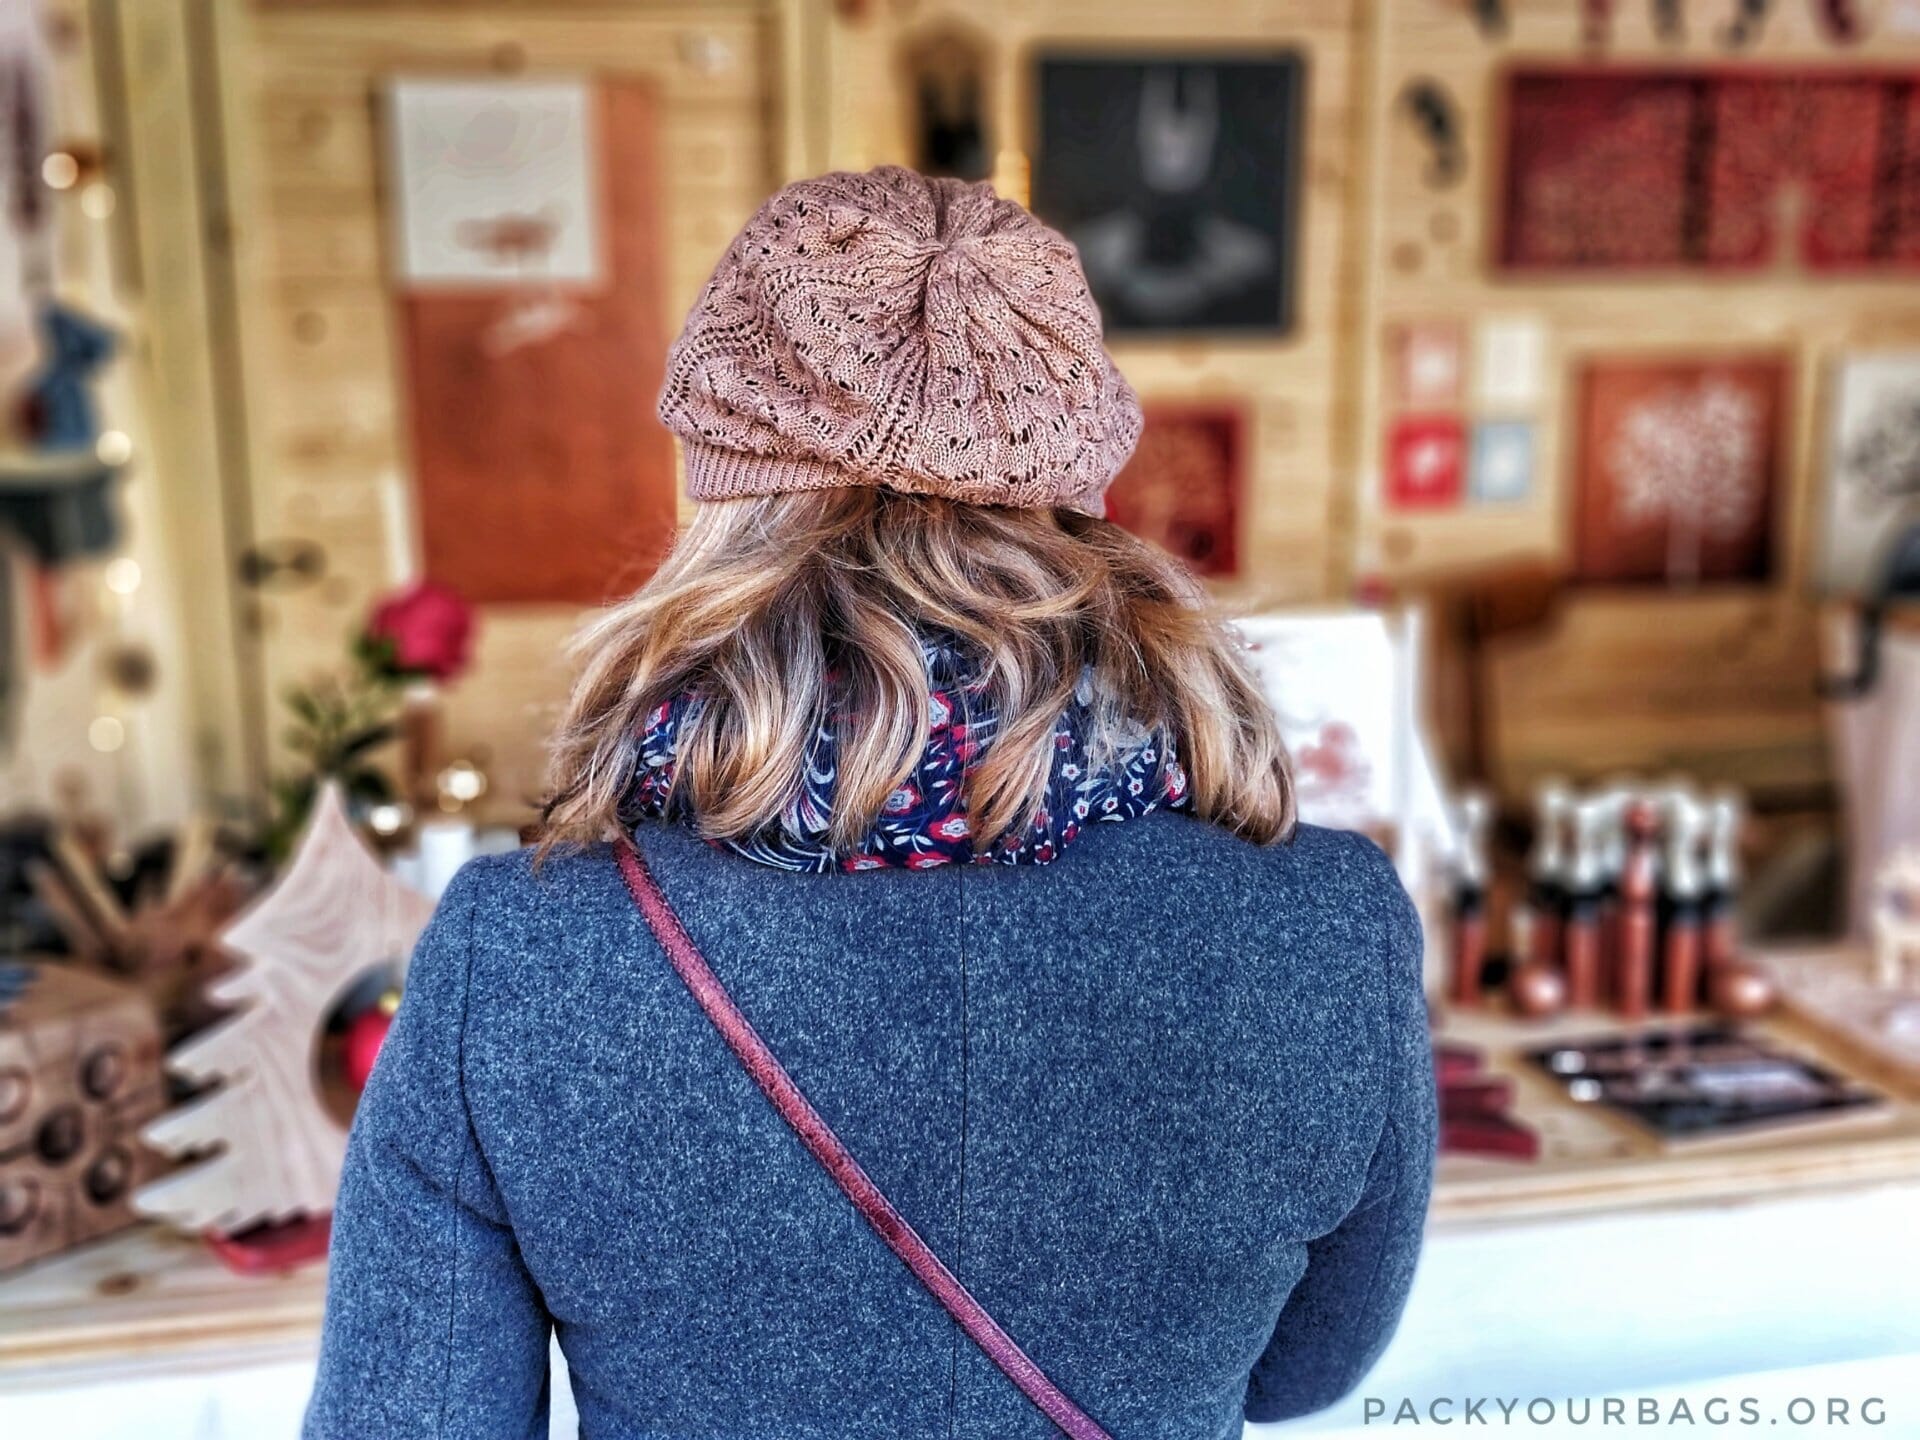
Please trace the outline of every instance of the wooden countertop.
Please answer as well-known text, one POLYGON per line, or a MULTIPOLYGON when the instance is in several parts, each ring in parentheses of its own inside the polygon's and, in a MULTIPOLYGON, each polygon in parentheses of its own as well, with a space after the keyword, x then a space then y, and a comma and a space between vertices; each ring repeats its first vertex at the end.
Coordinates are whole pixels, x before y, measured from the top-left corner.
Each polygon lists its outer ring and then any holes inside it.
MULTIPOLYGON (((1544 1151, 1537 1162, 1516 1162, 1449 1156, 1441 1161, 1431 1224, 1448 1229, 1666 1206, 1735 1203, 1820 1188, 1920 1181, 1920 1098, 1895 1086, 1790 1017, 1769 1018, 1762 1027, 1788 1044, 1886 1089, 1895 1101, 1888 1121, 1833 1131, 1784 1132, 1760 1144, 1689 1152, 1669 1151, 1622 1120, 1566 1100, 1557 1086, 1518 1059, 1521 1050, 1554 1040, 1624 1028, 1592 1017, 1534 1025, 1485 1014, 1443 1017, 1435 1028, 1440 1039, 1483 1047, 1489 1071, 1515 1077, 1517 1116, 1541 1131, 1544 1151)), ((326 1278, 320 1265, 273 1278, 235 1276, 198 1242, 145 1226, 0 1279, 0 1390, 31 1386, 45 1368, 118 1369, 156 1361, 220 1365, 311 1348, 321 1316, 326 1278)))

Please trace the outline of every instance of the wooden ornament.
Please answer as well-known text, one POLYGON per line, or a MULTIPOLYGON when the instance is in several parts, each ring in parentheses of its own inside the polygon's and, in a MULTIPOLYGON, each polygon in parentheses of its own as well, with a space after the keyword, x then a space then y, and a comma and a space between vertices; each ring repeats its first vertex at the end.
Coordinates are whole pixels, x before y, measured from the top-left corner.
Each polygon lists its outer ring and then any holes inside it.
POLYGON ((227 963, 219 948, 219 932, 241 908, 248 890, 238 873, 218 861, 211 826, 192 822, 179 835, 166 882, 124 906, 105 881, 92 854, 66 829, 53 836, 48 863, 30 862, 26 873, 34 892, 60 932, 75 963, 138 989, 152 1004, 169 1044, 217 1020, 221 1012, 207 998, 206 985, 223 974, 227 963))
POLYGON ((219 1088, 146 1128, 150 1141, 176 1156, 220 1146, 218 1154, 142 1189, 134 1201, 141 1212, 185 1228, 231 1234, 259 1223, 320 1214, 333 1206, 347 1136, 316 1090, 316 1049, 330 1010, 353 982, 375 968, 403 963, 433 910, 433 903, 388 875, 352 828, 338 785, 323 786, 290 865, 275 886, 224 933, 223 940, 241 967, 211 988, 213 997, 237 1013, 174 1051, 169 1064, 192 1081, 221 1081, 219 1088))

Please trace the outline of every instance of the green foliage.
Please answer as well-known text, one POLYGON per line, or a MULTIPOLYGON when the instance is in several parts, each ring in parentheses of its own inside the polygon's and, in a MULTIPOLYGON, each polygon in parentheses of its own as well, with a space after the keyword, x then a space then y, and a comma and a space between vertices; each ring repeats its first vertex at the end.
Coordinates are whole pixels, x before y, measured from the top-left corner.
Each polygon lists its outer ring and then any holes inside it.
POLYGON ((284 698, 292 719, 283 735, 289 750, 301 760, 297 771, 278 777, 272 784, 272 817, 264 840, 268 854, 275 862, 285 858, 305 823, 321 783, 329 778, 340 781, 350 802, 363 807, 390 802, 395 796, 387 773, 375 763, 376 751, 397 737, 395 719, 401 700, 401 684, 392 671, 390 642, 370 640, 361 635, 350 648, 351 665, 346 677, 330 676, 288 691, 284 698))

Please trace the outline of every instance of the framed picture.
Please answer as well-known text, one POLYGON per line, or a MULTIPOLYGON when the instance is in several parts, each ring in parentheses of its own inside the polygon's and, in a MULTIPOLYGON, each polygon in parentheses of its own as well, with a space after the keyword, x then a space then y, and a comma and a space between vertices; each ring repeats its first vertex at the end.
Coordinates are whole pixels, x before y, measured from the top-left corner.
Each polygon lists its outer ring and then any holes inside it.
POLYGON ((1537 316, 1521 314, 1485 317, 1475 328, 1474 393, 1477 403, 1490 407, 1529 410, 1540 403, 1546 371, 1547 333, 1544 321, 1537 316))
POLYGON ((1038 61, 1031 193, 1032 209, 1075 241, 1109 333, 1172 331, 1286 333, 1294 321, 1299 177, 1305 69, 1300 52, 1280 49, 1266 54, 1042 54, 1038 61))
POLYGON ((605 281, 592 90, 584 80, 518 80, 402 77, 389 85, 395 273, 407 287, 519 287, 538 282, 593 287, 605 281))
POLYGON ((1835 369, 1819 571, 1822 588, 1835 593, 1857 594, 1873 586, 1884 549, 1906 526, 1920 524, 1920 350, 1844 356, 1835 369))
POLYGON ((1469 464, 1469 496, 1473 503, 1487 505, 1520 504, 1533 494, 1534 460, 1534 425, 1528 420, 1492 420, 1478 422, 1473 426, 1469 464))
POLYGON ((1399 403, 1412 408, 1453 406, 1460 400, 1464 362, 1463 328, 1455 321, 1435 320, 1398 324, 1390 331, 1395 389, 1399 403))
POLYGON ((1466 459, 1464 426, 1457 416, 1404 416, 1394 422, 1388 433, 1386 460, 1386 500, 1391 507, 1402 510, 1452 508, 1462 499, 1466 459))
POLYGON ((610 76, 594 82, 395 81, 395 191, 441 194, 448 206, 399 216, 403 255, 396 277, 399 351, 404 367, 410 462, 424 574, 483 604, 599 604, 631 590, 650 573, 670 543, 677 513, 672 437, 636 396, 651 396, 660 385, 667 320, 662 297, 663 252, 655 94, 646 80, 610 76), (408 156, 464 113, 485 158, 523 129, 528 152, 552 139, 539 185, 529 176, 496 193, 468 190, 460 164, 446 184, 426 177, 408 156), (507 263, 493 252, 464 256, 462 237, 533 245, 546 220, 557 226, 549 247, 507 263), (577 122, 579 145, 559 143, 577 122), (416 223, 427 228, 417 245, 407 234, 416 223))
POLYGON ((1920 128, 1920 71, 1777 67, 1632 69, 1561 66, 1517 68, 1506 80, 1503 184, 1494 230, 1496 263, 1506 270, 1570 272, 1662 268, 1756 269, 1788 253, 1809 269, 1831 271, 1911 268, 1920 264, 1920 172, 1909 162, 1920 128))
POLYGON ((1590 582, 1688 586, 1704 583, 1764 581, 1771 574, 1775 552, 1775 512, 1781 472, 1788 361, 1780 356, 1699 359, 1593 360, 1580 375, 1574 546, 1575 578, 1590 582))
POLYGON ((1238 406, 1217 405, 1151 405, 1146 408, 1144 429, 1132 458, 1106 495, 1108 518, 1186 561, 1197 574, 1208 577, 1232 576, 1239 572, 1239 532, 1243 501, 1245 425, 1238 406))

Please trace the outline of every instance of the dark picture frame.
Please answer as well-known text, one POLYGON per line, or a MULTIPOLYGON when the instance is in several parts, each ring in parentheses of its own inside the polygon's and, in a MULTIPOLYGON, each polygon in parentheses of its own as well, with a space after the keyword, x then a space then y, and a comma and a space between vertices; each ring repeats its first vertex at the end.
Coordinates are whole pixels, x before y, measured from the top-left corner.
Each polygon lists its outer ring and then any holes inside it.
POLYGON ((1034 211, 1076 242, 1109 335, 1195 333, 1273 336, 1290 334, 1296 324, 1298 241, 1307 66, 1300 49, 1279 48, 1248 54, 1042 50, 1034 59, 1031 201, 1034 211))

